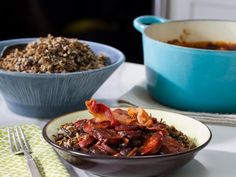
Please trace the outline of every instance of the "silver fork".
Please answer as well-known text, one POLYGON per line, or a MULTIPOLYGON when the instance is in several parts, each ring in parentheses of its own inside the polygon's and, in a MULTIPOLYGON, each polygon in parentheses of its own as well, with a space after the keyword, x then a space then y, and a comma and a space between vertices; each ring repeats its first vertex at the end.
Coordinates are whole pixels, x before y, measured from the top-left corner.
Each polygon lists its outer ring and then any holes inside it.
POLYGON ((30 154, 30 148, 25 136, 23 132, 22 128, 18 127, 10 128, 9 127, 7 128, 9 143, 10 147, 10 151, 15 154, 24 154, 25 158, 26 159, 28 168, 30 172, 30 176, 33 177, 41 177, 41 175, 38 168, 31 155, 30 154))

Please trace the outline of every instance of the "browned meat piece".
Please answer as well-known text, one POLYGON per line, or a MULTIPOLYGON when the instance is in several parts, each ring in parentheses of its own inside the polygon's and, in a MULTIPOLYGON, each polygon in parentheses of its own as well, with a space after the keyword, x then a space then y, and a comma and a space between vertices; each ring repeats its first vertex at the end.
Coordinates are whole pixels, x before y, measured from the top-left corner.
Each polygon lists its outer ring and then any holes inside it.
POLYGON ((117 144, 122 141, 122 137, 118 134, 117 134, 115 130, 109 129, 101 129, 97 128, 99 129, 94 129, 92 132, 93 137, 99 141, 102 142, 110 144, 117 144))
POLYGON ((128 108, 128 115, 133 118, 135 118, 138 124, 142 126, 150 127, 153 126, 153 120, 151 116, 143 109, 141 108, 137 108, 132 107, 128 108))
POLYGON ((143 139, 145 137, 145 133, 144 135, 143 131, 139 130, 131 130, 129 131, 118 131, 118 134, 122 136, 122 137, 126 137, 130 139, 143 139))
POLYGON ((120 109, 116 109, 112 112, 114 117, 114 118, 120 122, 120 124, 125 125, 129 125, 136 124, 137 122, 136 118, 133 118, 129 116, 127 111, 125 110, 120 109))
POLYGON ((163 140, 163 134, 161 132, 157 132, 155 133, 149 137, 147 139, 144 145, 140 150, 141 155, 152 155, 157 153, 161 147, 163 140))
POLYGON ((84 125, 87 121, 87 119, 81 119, 83 120, 79 120, 75 122, 75 126, 78 130, 82 130, 84 125))
POLYGON ((93 120, 93 119, 89 120, 83 125, 83 131, 87 133, 92 135, 92 131, 95 129, 104 129, 109 127, 110 125, 111 127, 110 121, 103 122, 99 123, 95 123, 93 120))
POLYGON ((119 125, 119 123, 114 117, 110 108, 106 105, 101 103, 97 103, 96 100, 92 99, 90 100, 89 100, 85 102, 86 106, 89 111, 94 117, 94 121, 97 123, 103 122, 106 121, 110 121, 111 123, 111 125, 119 125))
POLYGON ((120 126, 116 126, 115 129, 117 131, 123 131, 136 130, 140 129, 141 127, 137 125, 118 125, 120 126))
POLYGON ((155 124, 151 127, 147 127, 147 129, 152 131, 157 132, 161 131, 164 136, 170 135, 169 134, 169 133, 167 129, 167 126, 166 125, 161 123, 156 123, 158 124, 155 124))
POLYGON ((88 134, 82 134, 84 135, 80 135, 78 138, 78 143, 81 148, 86 148, 92 144, 95 140, 96 139, 92 138, 94 137, 88 134))
POLYGON ((98 142, 95 146, 103 153, 109 155, 113 155, 118 153, 110 147, 104 143, 99 144, 98 142))
POLYGON ((184 145, 175 139, 169 136, 165 136, 167 137, 164 137, 161 149, 160 148, 160 153, 163 154, 168 154, 172 153, 183 152, 187 150, 188 149, 184 147, 184 145))
POLYGON ((128 117, 128 111, 127 110, 123 110, 123 109, 118 108, 114 110, 113 113, 116 113, 120 115, 127 115, 128 117))

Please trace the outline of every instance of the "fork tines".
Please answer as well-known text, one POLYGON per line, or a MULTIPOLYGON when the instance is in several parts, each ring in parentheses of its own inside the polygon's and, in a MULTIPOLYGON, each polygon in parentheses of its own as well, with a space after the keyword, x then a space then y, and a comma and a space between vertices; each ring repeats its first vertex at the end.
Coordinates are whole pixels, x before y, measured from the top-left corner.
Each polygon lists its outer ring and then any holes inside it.
POLYGON ((28 143, 25 136, 23 131, 21 127, 14 127, 12 128, 8 127, 7 129, 9 142, 10 146, 10 151, 15 154, 19 154, 25 152, 23 151, 30 152, 29 144, 28 143))

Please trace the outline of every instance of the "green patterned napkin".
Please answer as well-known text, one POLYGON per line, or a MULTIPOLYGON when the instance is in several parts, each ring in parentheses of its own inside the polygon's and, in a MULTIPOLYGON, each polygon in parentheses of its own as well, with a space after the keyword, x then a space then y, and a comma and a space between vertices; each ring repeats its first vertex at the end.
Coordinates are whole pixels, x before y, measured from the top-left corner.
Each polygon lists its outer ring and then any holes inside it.
MULTIPOLYGON (((22 125, 22 127, 32 151, 32 155, 40 170, 40 172, 43 177, 70 177, 69 173, 58 158, 55 152, 44 140, 41 134, 42 130, 35 125, 22 125)), ((30 177, 29 173, 24 155, 15 155, 9 152, 9 148, 8 137, 6 128, 0 128, 0 177, 30 177)))

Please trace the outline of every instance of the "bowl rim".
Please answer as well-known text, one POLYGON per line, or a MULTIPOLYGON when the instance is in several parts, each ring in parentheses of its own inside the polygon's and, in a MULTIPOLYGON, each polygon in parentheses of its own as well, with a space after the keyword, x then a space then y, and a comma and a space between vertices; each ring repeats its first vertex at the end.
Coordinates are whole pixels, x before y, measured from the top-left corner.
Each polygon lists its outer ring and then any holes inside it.
MULTIPOLYGON (((27 73, 15 71, 11 71, 0 69, 0 74, 6 75, 10 75, 22 77, 40 77, 38 78, 45 77, 49 77, 53 78, 58 77, 65 77, 77 75, 83 75, 92 73, 96 73, 102 70, 106 70, 110 69, 114 67, 118 67, 120 65, 125 61, 125 57, 124 53, 119 50, 118 49, 113 47, 106 44, 95 42, 91 41, 83 40, 78 39, 79 42, 86 43, 98 46, 100 46, 114 52, 119 56, 116 61, 106 66, 101 68, 84 71, 69 72, 63 73, 27 73)), ((0 41, 0 46, 2 43, 13 42, 17 42, 20 44, 24 43, 28 43, 38 39, 39 38, 17 38, 19 39, 14 39, 4 40, 0 41)))
MULTIPOLYGON (((145 109, 152 110, 160 111, 161 112, 174 114, 183 116, 194 121, 198 122, 204 126, 206 127, 209 132, 209 136, 207 140, 202 144, 201 145, 187 151, 169 154, 157 155, 137 156, 130 156, 132 157, 122 156, 116 157, 107 155, 93 154, 89 154, 83 153, 76 151, 64 148, 58 145, 51 140, 48 136, 46 132, 49 125, 55 121, 62 118, 62 117, 69 116, 73 114, 77 114, 81 112, 86 112, 89 110, 85 110, 77 111, 62 115, 51 120, 47 122, 43 128, 42 133, 43 137, 46 141, 48 143, 55 148, 71 154, 85 158, 94 159, 110 159, 117 160, 122 159, 122 160, 141 159, 151 159, 156 158, 154 159, 170 158, 178 156, 185 155, 189 154, 196 153, 205 147, 210 141, 212 137, 212 133, 209 127, 205 124, 197 120, 187 116, 171 112, 154 109, 145 108, 145 109)), ((126 108, 124 107, 120 107, 116 106, 118 107, 111 107, 114 108, 126 108)))
POLYGON ((213 19, 185 19, 183 20, 169 20, 162 23, 155 23, 151 24, 144 29, 143 34, 145 34, 145 38, 146 37, 153 42, 157 42, 158 44, 163 45, 167 47, 170 47, 174 49, 179 49, 191 52, 196 52, 209 53, 209 54, 213 53, 220 54, 231 55, 236 53, 236 50, 221 50, 205 49, 197 48, 182 46, 177 45, 168 43, 160 40, 155 39, 146 33, 152 28, 157 28, 154 26, 158 26, 168 24, 182 23, 195 22, 213 22, 230 23, 236 23, 236 21, 234 20, 213 19))

